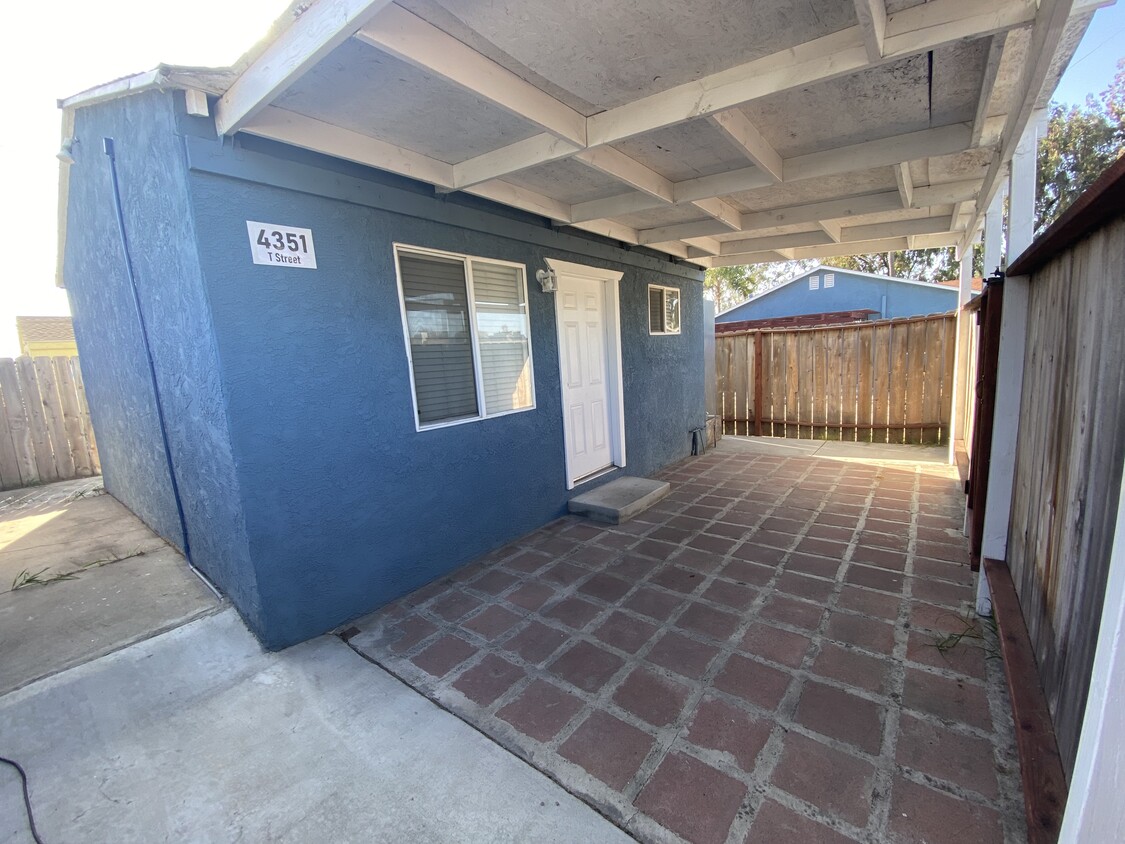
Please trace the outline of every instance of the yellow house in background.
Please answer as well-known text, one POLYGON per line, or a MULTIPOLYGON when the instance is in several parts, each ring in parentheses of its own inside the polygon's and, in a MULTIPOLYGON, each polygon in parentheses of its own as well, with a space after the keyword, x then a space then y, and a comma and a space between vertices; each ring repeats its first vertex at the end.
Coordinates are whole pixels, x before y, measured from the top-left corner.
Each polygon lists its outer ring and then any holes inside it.
POLYGON ((33 357, 42 356, 77 356, 78 352, 71 318, 63 316, 16 316, 16 324, 21 354, 33 357))

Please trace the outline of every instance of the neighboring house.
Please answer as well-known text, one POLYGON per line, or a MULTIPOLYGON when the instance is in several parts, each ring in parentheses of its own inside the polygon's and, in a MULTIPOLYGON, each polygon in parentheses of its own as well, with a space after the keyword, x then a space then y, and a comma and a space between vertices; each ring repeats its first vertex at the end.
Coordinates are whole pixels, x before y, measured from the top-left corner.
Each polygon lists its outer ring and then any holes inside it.
POLYGON ((78 352, 71 318, 63 316, 16 316, 16 326, 21 354, 33 357, 42 356, 77 356, 78 352))
POLYGON ((718 315, 715 323, 724 323, 861 310, 873 311, 872 318, 899 318, 946 312, 957 309, 958 290, 955 283, 953 287, 819 265, 718 315))

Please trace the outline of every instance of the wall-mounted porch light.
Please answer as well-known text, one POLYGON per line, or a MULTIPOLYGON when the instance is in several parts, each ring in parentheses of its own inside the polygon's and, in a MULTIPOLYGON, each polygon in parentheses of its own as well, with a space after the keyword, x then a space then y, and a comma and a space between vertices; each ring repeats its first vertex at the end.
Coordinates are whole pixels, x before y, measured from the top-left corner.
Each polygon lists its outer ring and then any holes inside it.
POLYGON ((544 293, 554 293, 557 289, 557 276, 555 270, 551 269, 541 269, 536 272, 536 278, 540 284, 541 288, 544 293))

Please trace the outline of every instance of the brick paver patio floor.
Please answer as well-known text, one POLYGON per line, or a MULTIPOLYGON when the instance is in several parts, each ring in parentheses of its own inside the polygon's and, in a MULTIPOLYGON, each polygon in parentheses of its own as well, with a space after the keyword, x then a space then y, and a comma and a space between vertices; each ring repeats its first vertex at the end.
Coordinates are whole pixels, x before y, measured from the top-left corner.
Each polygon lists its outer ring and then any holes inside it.
POLYGON ((1009 704, 992 631, 967 624, 972 597, 958 484, 948 467, 932 464, 883 465, 762 453, 724 446, 663 472, 674 488, 669 497, 632 522, 616 527, 565 517, 367 617, 341 634, 354 648, 545 772, 640 840, 701 842, 1012 842, 1026 839, 1009 704))

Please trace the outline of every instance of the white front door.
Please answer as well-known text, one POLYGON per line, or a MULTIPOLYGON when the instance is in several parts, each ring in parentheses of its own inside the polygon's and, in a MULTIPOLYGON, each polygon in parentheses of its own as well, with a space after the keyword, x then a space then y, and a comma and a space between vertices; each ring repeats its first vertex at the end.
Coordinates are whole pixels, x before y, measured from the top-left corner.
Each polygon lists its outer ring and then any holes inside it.
POLYGON ((556 301, 568 484, 572 486, 584 478, 624 462, 616 459, 623 451, 620 420, 619 355, 616 306, 616 283, 621 274, 576 266, 568 270, 562 262, 550 261, 557 268, 558 282, 556 301))

